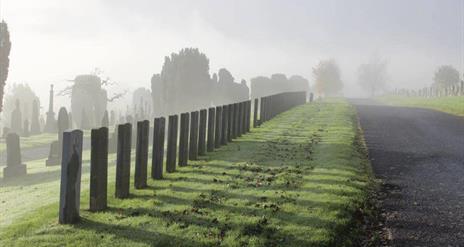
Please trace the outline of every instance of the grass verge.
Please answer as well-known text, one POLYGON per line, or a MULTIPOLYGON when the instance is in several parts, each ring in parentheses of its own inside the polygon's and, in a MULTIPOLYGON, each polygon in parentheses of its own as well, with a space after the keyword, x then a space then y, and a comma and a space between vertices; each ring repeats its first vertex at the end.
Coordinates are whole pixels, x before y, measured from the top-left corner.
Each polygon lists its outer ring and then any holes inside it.
MULTIPOLYGON (((81 223, 74 225, 57 225, 58 204, 54 203, 34 211, 6 227, 1 234, 0 246, 216 246, 316 246, 353 245, 360 233, 356 226, 358 213, 365 204, 371 187, 370 169, 363 146, 360 142, 355 110, 342 99, 328 102, 302 106, 282 114, 250 133, 196 161, 192 161, 188 167, 178 168, 176 173, 168 174, 160 181, 149 180, 149 188, 142 190, 132 190, 130 199, 120 200, 113 197, 114 182, 109 184, 109 210, 99 213, 88 212, 88 192, 83 190, 81 202, 81 223)), ((81 188, 88 188, 88 184, 83 183, 81 188)))
POLYGON ((464 96, 443 97, 435 98, 412 97, 396 96, 385 96, 377 98, 380 101, 389 105, 402 106, 425 108, 436 110, 460 116, 464 116, 464 96))

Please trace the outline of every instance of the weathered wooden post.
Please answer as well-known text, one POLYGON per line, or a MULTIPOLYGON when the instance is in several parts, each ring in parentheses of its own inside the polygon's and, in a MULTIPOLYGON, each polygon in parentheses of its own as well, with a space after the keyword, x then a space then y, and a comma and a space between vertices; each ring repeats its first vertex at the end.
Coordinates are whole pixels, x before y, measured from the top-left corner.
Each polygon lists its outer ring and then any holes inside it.
POLYGON ((188 144, 189 138, 189 113, 182 113, 181 116, 180 126, 179 147, 179 156, 178 165, 182 167, 182 166, 186 166, 188 163, 188 152, 189 152, 188 148, 189 142, 188 144))
POLYGON ((170 117, 169 115, 168 130, 167 150, 166 167, 166 172, 170 173, 175 172, 176 168, 177 143, 178 121, 178 115, 171 115, 170 117))
POLYGON ((64 131, 62 141, 61 172, 60 195, 59 218, 59 224, 72 224, 78 222, 80 218, 79 214, 80 202, 81 171, 82 169, 82 146, 83 132, 80 130, 75 130, 71 131, 64 131))
POLYGON ((199 132, 198 139, 199 137, 198 144, 198 154, 201 155, 205 155, 206 151, 206 135, 207 127, 206 129, 207 123, 207 111, 206 109, 202 109, 201 111, 200 109, 200 115, 199 132))
POLYGON ((149 136, 149 132, 150 122, 147 120, 137 122, 137 128, 136 151, 135 163, 134 184, 135 189, 144 189, 147 185, 147 170, 148 156, 149 136))
POLYGON ((27 168, 25 164, 22 164, 20 144, 20 139, 18 134, 13 132, 7 134, 6 142, 7 148, 7 166, 3 170, 3 174, 5 179, 10 178, 26 175, 27 173, 27 168))
POLYGON ((216 108, 215 129, 215 145, 214 143, 215 148, 219 148, 221 146, 222 136, 222 108, 221 106, 217 106, 216 108))
POLYGON ((214 151, 214 146, 215 142, 214 139, 215 121, 215 108, 209 108, 208 117, 208 132, 207 147, 207 151, 210 152, 214 151))
POLYGON ((235 109, 234 104, 229 104, 228 107, 228 127, 227 136, 228 142, 231 142, 233 138, 234 124, 234 113, 235 109))
POLYGON ((198 154, 198 130, 199 132, 198 124, 198 120, 199 112, 197 111, 193 111, 195 112, 191 112, 190 132, 189 149, 189 159, 192 160, 197 160, 198 154))
POLYGON ((255 98, 254 101, 253 119, 253 128, 257 128, 259 126, 258 115, 258 105, 259 103, 258 98, 255 98))
POLYGON ((103 127, 98 129, 91 129, 91 145, 90 176, 90 200, 89 211, 99 211, 103 210, 107 208, 107 192, 108 170, 108 127, 103 127))
POLYGON ((116 182, 115 197, 121 199, 129 197, 130 177, 131 153, 131 143, 132 125, 129 123, 118 125, 118 138, 116 170, 116 182))
POLYGON ((152 168, 151 175, 153 179, 163 179, 163 165, 164 155, 165 133, 165 120, 164 116, 159 118, 155 118, 154 121, 153 142, 152 161, 152 168))
POLYGON ((228 105, 223 105, 222 108, 222 126, 221 143, 222 145, 226 145, 228 142, 228 125, 229 109, 228 105))

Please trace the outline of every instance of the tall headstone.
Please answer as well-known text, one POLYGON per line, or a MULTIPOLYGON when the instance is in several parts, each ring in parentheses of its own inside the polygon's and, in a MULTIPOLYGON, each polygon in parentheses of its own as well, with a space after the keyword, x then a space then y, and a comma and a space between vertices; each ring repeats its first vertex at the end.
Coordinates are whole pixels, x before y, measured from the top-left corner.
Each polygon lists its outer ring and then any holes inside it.
POLYGON ((231 142, 233 138, 234 120, 234 113, 235 105, 233 104, 229 104, 228 107, 229 114, 228 119, 228 127, 227 136, 228 142, 231 142))
POLYGON ((191 112, 190 132, 189 149, 189 159, 192 160, 197 160, 198 156, 198 135, 199 127, 198 123, 199 119, 199 112, 197 111, 193 111, 195 112, 191 112))
POLYGON ((223 107, 220 106, 216 107, 216 111, 215 128, 215 136, 214 140, 215 140, 214 144, 215 148, 219 148, 221 146, 222 136, 222 108, 223 107))
POLYGON ((107 192, 108 170, 108 128, 102 127, 98 129, 92 129, 91 134, 91 145, 90 178, 90 202, 89 211, 99 211, 103 210, 107 208, 107 192))
POLYGON ((41 130, 39 116, 39 104, 37 100, 34 100, 32 104, 32 111, 31 126, 30 131, 32 135, 36 135, 41 133, 41 130))
POLYGON ((210 152, 214 151, 214 147, 215 143, 214 139, 215 123, 215 108, 209 108, 208 113, 208 128, 207 132, 208 137, 207 142, 207 151, 210 152))
POLYGON ((58 120, 57 124, 58 128, 58 141, 54 141, 51 145, 48 159, 46 161, 46 165, 48 166, 52 166, 59 165, 61 162, 61 155, 60 151, 62 144, 63 132, 68 129, 69 129, 69 120, 66 108, 62 107, 61 106, 58 116, 58 120))
POLYGON ((165 120, 164 116, 159 118, 155 118, 154 123, 153 140, 152 163, 152 170, 151 174, 153 179, 163 179, 163 165, 164 155, 165 133, 165 120))
POLYGON ((18 134, 22 134, 22 127, 23 123, 22 116, 19 99, 16 99, 15 104, 15 109, 12 111, 11 116, 11 120, 10 127, 12 132, 14 132, 18 134))
POLYGON ((171 173, 175 172, 176 168, 177 143, 178 123, 178 115, 171 115, 170 117, 169 115, 168 130, 167 150, 166 165, 166 172, 171 173))
POLYGON ((110 124, 109 123, 109 118, 108 111, 105 110, 102 120, 101 126, 103 127, 107 127, 108 128, 110 124))
POLYGON ((63 158, 61 162, 61 176, 60 193, 59 216, 59 224, 72 224, 78 222, 80 217, 79 214, 81 181, 82 159, 82 146, 83 132, 80 130, 70 130, 63 133, 63 139, 62 154, 63 158))
POLYGON ((25 118, 23 128, 22 132, 23 130, 22 136, 25 137, 29 137, 30 135, 30 130, 29 121, 30 120, 26 119, 25 118))
POLYGON ((129 123, 118 125, 118 137, 117 150, 116 173, 116 182, 115 197, 121 199, 129 197, 130 177, 131 153, 131 143, 132 125, 129 123))
POLYGON ((207 110, 205 109, 201 109, 203 110, 200 110, 199 132, 198 137, 198 154, 201 155, 205 155, 206 151, 206 141, 207 121, 207 110))
POLYGON ((188 140, 189 142, 189 113, 182 113, 181 116, 180 126, 179 147, 179 158, 178 162, 179 166, 186 166, 188 163, 188 159, 189 145, 188 140))
POLYGON ((21 158, 20 141, 19 135, 15 133, 8 133, 6 140, 7 150, 7 166, 3 170, 4 178, 10 178, 19 176, 26 175, 27 173, 26 165, 22 164, 21 158))
POLYGON ((243 131, 243 126, 244 128, 243 121, 243 117, 244 109, 243 102, 239 102, 241 103, 238 103, 238 110, 239 108, 238 115, 238 123, 237 134, 239 138, 242 135, 243 131))
POLYGON ((239 103, 235 103, 234 112, 234 133, 233 137, 235 138, 239 137, 240 119, 240 105, 239 103))
POLYGON ((229 109, 228 105, 224 105, 223 107, 222 105, 222 126, 221 131, 222 129, 221 138, 221 143, 222 145, 226 145, 228 142, 228 123, 229 109))
POLYGON ((147 120, 137 122, 137 132, 136 147, 135 168, 134 181, 134 185, 136 189, 141 189, 147 187, 147 167, 148 159, 149 137, 149 128, 150 122, 147 120))
POLYGON ((53 133, 56 131, 56 127, 55 114, 53 108, 54 100, 54 96, 53 85, 54 84, 50 85, 49 100, 49 104, 48 111, 46 114, 47 118, 46 119, 44 130, 44 132, 53 133))
POLYGON ((248 100, 246 106, 247 115, 246 116, 246 131, 247 133, 250 132, 251 124, 251 100, 248 100))
POLYGON ((256 98, 254 99, 254 103, 253 120, 253 128, 255 128, 259 126, 258 117, 258 105, 259 103, 258 98, 256 98))

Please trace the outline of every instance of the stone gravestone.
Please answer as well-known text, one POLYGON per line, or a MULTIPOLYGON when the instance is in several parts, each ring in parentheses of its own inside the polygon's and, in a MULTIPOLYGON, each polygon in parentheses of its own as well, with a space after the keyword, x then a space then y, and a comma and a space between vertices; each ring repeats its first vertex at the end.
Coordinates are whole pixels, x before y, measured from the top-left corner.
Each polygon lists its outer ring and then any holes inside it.
POLYGON ((118 136, 117 151, 116 174, 116 182, 115 197, 121 199, 129 197, 130 177, 131 149, 131 139, 132 125, 129 123, 118 125, 118 136))
POLYGON ((102 119, 102 124, 101 122, 102 127, 107 127, 108 129, 109 125, 109 120, 108 111, 105 111, 105 112, 102 119))
POLYGON ((313 102, 314 96, 314 95, 311 91, 309 101, 312 102, 313 102))
POLYGON ((19 99, 16 99, 15 104, 15 109, 12 111, 11 116, 11 120, 10 127, 12 132, 14 132, 18 134, 22 134, 22 126, 23 124, 21 111, 20 107, 20 103, 19 99))
POLYGON ((30 131, 32 135, 36 135, 41 133, 41 130, 39 118, 39 104, 37 100, 34 100, 32 106, 32 113, 31 126, 30 131))
POLYGON ((49 102, 48 112, 46 113, 47 119, 46 117, 46 122, 44 128, 44 132, 53 133, 56 131, 55 113, 54 113, 53 109, 54 99, 54 94, 53 85, 54 84, 50 85, 49 102))
POLYGON ((150 122, 147 120, 137 122, 137 130, 136 149, 135 168, 134 181, 134 185, 136 189, 141 189, 147 187, 147 170, 149 138, 149 128, 150 122))
POLYGON ((208 113, 208 128, 207 133, 208 131, 207 147, 207 151, 210 152, 214 151, 214 146, 215 142, 214 139, 215 121, 215 108, 209 108, 208 113))
POLYGON ((222 136, 222 108, 223 107, 220 106, 216 107, 216 111, 215 128, 215 142, 214 144, 215 148, 219 148, 221 146, 222 136))
POLYGON ((61 154, 60 150, 62 145, 63 132, 69 128, 69 120, 66 108, 62 107, 59 110, 57 126, 58 128, 58 141, 54 141, 51 145, 48 159, 46 161, 46 166, 52 166, 59 165, 61 161, 61 154))
POLYGON ((228 127, 227 136, 228 142, 231 142, 233 138, 233 131, 234 125, 233 127, 234 121, 234 104, 229 104, 228 107, 229 114, 228 119, 228 127))
POLYGON ((170 117, 169 115, 168 130, 167 150, 166 165, 166 172, 170 173, 175 172, 176 168, 177 143, 178 121, 178 115, 171 115, 170 117))
POLYGON ((154 123, 153 143, 152 160, 152 179, 162 179, 163 175, 163 165, 164 155, 165 133, 165 120, 164 116, 159 118, 155 118, 154 123))
POLYGON ((108 128, 104 127, 97 129, 92 129, 91 134, 91 141, 90 182, 90 211, 99 211, 103 210, 107 208, 107 196, 108 164, 108 128))
POLYGON ((226 145, 228 142, 228 120, 229 112, 228 114, 229 109, 228 105, 224 105, 223 107, 222 105, 222 126, 221 131, 222 129, 221 138, 221 143, 222 145, 226 145))
POLYGON ((23 128, 22 132, 23 130, 22 136, 24 137, 28 137, 30 136, 30 132, 29 121, 30 120, 26 119, 25 118, 23 128))
POLYGON ((63 158, 61 162, 61 176, 60 193, 59 216, 59 224, 72 224, 79 221, 80 192, 81 180, 82 158, 82 146, 83 132, 80 130, 71 130, 63 132, 63 139, 62 154, 63 158))
POLYGON ((254 107, 253 114, 253 128, 255 128, 259 126, 258 119, 258 100, 256 97, 254 100, 254 105, 253 109, 254 107))
POLYGON ((197 160, 198 154, 198 122, 199 112, 197 111, 193 111, 195 112, 191 112, 190 132, 189 149, 189 159, 192 160, 197 160))
POLYGON ((204 109, 200 110, 199 132, 198 135, 198 154, 201 155, 205 155, 206 151, 206 138, 207 114, 207 110, 205 109, 204 109))
POLYGON ((7 166, 3 170, 4 178, 10 178, 19 176, 26 175, 27 173, 26 165, 22 164, 21 160, 21 156, 20 143, 19 135, 15 133, 9 133, 6 140, 7 150, 7 166))
POLYGON ((186 166, 188 163, 188 156, 189 148, 188 150, 189 130, 189 113, 182 113, 181 116, 180 126, 179 147, 179 158, 178 162, 179 166, 186 166))

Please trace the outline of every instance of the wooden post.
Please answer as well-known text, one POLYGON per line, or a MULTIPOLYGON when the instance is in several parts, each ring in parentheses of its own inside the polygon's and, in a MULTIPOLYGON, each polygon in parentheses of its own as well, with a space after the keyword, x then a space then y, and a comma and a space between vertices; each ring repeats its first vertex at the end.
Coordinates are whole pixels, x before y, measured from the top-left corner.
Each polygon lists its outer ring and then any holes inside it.
POLYGON ((206 141, 207 121, 207 111, 206 109, 202 109, 201 111, 200 109, 200 120, 199 127, 198 154, 201 155, 205 155, 206 151, 206 141))
POLYGON ((215 145, 214 143, 215 148, 219 148, 221 146, 222 134, 222 108, 221 106, 217 106, 216 108, 215 123, 215 145))
POLYGON ((131 149, 131 139, 132 125, 129 123, 118 125, 118 144, 117 151, 116 174, 116 184, 115 197, 121 199, 129 197, 130 177, 131 149))
POLYGON ((164 156, 165 134, 165 120, 164 116, 159 118, 155 118, 154 123, 153 143, 152 160, 152 170, 151 175, 153 179, 163 179, 163 164, 164 156))
POLYGON ((141 189, 147 187, 147 166, 148 160, 149 132, 150 122, 147 120, 137 122, 137 129, 136 150, 135 165, 134 184, 135 189, 141 189))
POLYGON ((208 134, 207 147, 207 151, 210 152, 214 151, 214 143, 215 145, 214 139, 215 121, 215 108, 209 108, 208 121, 208 134))
POLYGON ((195 112, 191 112, 190 134, 189 149, 189 159, 192 160, 197 160, 198 154, 198 122, 199 112, 197 111, 193 111, 195 112))
POLYGON ((179 158, 178 165, 182 167, 187 165, 188 163, 188 155, 189 149, 188 151, 189 143, 188 145, 189 135, 189 113, 182 113, 181 116, 180 130, 179 145, 179 158))
POLYGON ((222 106, 222 126, 221 143, 222 145, 226 145, 228 142, 228 121, 229 113, 229 109, 228 105, 223 105, 225 106, 222 106))
POLYGON ((170 117, 169 115, 168 130, 168 135, 166 165, 166 172, 170 173, 175 172, 176 168, 177 143, 178 123, 178 115, 171 115, 170 117))

